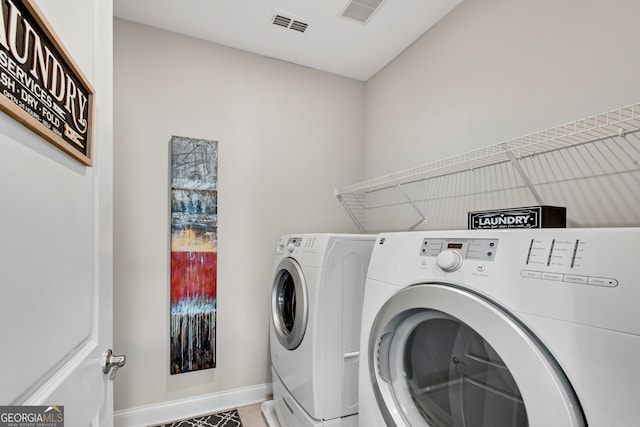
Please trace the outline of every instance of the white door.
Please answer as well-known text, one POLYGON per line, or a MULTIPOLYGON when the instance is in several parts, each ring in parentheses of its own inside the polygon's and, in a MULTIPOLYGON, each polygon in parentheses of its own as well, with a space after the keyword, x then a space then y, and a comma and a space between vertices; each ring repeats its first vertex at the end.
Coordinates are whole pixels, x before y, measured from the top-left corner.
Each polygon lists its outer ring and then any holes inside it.
POLYGON ((96 91, 96 106, 94 168, 85 167, 5 114, 0 112, 0 222, 2 229, 0 240, 0 405, 39 405, 64 406, 64 426, 113 426, 112 384, 101 368, 103 352, 112 345, 112 146, 111 1, 89 2, 82 0, 38 0, 38 4, 67 48, 93 84, 96 91))

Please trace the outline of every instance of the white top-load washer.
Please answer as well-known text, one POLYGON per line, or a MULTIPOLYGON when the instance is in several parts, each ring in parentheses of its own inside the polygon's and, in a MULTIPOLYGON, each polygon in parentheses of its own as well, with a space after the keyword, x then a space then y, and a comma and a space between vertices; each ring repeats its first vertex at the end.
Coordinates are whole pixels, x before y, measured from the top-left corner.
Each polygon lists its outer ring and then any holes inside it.
POLYGON ((282 236, 277 244, 272 285, 270 340, 274 393, 274 399, 263 409, 274 412, 280 426, 357 426, 358 394, 358 362, 363 292, 366 273, 375 236, 355 234, 304 234, 282 236))
POLYGON ((640 347, 640 264, 637 253, 640 236, 639 228, 595 229, 491 230, 390 233, 379 235, 373 251, 365 287, 361 341, 359 418, 361 426, 441 426, 626 427, 637 426, 640 347))

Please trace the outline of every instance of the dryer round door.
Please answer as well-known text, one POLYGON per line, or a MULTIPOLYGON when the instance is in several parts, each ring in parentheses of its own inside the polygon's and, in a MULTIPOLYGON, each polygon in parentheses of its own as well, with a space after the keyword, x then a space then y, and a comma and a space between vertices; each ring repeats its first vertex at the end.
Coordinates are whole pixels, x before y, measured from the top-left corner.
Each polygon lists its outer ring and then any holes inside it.
POLYGON ((371 380, 378 404, 388 426, 519 427, 527 426, 562 427, 586 426, 584 416, 574 392, 566 377, 550 354, 525 326, 497 305, 479 295, 455 286, 440 284, 422 284, 406 288, 394 295, 380 310, 370 332, 368 354, 371 380))
POLYGON ((308 316, 308 303, 307 288, 303 273, 298 263, 293 258, 285 258, 279 264, 276 270, 272 291, 271 315, 274 331, 281 345, 287 349, 292 350, 299 346, 305 334, 308 316))

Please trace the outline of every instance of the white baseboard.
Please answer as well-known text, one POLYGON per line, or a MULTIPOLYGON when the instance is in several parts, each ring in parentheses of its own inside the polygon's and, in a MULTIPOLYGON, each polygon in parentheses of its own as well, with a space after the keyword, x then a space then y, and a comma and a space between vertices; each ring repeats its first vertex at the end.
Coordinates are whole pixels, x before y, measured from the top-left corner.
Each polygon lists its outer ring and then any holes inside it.
POLYGON ((187 418, 203 414, 217 412, 257 403, 265 400, 270 397, 272 390, 271 382, 246 388, 236 389, 188 398, 132 408, 114 412, 114 427, 144 427, 165 422, 187 418))

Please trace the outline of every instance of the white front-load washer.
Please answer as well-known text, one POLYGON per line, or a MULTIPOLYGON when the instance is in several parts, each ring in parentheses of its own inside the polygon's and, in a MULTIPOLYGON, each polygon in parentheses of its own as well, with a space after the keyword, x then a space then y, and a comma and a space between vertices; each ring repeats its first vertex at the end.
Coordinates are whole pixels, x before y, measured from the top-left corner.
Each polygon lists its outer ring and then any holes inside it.
POLYGON ((282 236, 277 244, 272 285, 270 339, 274 399, 263 404, 263 411, 269 423, 292 427, 309 426, 357 426, 358 396, 358 369, 361 315, 365 279, 375 236, 355 234, 305 234, 282 236))
POLYGON ((390 426, 567 427, 630 427, 639 425, 637 390, 640 380, 640 309, 640 265, 637 254, 640 237, 639 228, 595 229, 491 230, 390 233, 379 235, 372 254, 365 289, 361 340, 359 421, 362 427, 390 426))

